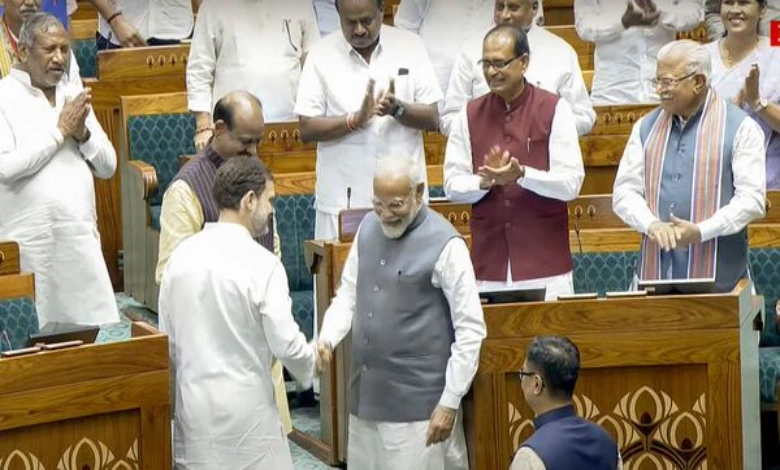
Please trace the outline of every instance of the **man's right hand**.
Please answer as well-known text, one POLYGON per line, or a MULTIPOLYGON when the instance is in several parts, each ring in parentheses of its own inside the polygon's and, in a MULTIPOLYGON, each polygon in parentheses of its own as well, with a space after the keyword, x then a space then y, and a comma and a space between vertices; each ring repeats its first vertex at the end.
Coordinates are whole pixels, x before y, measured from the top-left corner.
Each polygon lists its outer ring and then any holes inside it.
POLYGON ((621 19, 622 24, 625 29, 629 29, 630 27, 647 26, 654 26, 660 17, 660 12, 658 12, 656 7, 652 0, 638 0, 637 3, 638 8, 635 7, 633 0, 629 0, 625 11, 621 19))
POLYGON ((360 128, 369 122, 374 115, 376 110, 376 99, 374 95, 375 91, 375 80, 370 78, 367 86, 361 107, 354 115, 354 122, 356 127, 360 128))
POLYGON ((110 25, 113 32, 123 47, 127 48, 138 47, 143 47, 147 45, 146 41, 140 34, 136 28, 125 19, 123 15, 119 15, 113 19, 110 25))
POLYGON ((647 235, 665 251, 669 251, 676 248, 677 242, 677 235, 672 224, 657 221, 650 224, 647 235))
POLYGON ((320 341, 315 345, 316 367, 317 373, 321 373, 323 369, 329 365, 332 360, 332 348, 330 344, 324 341, 320 341))
POLYGON ((66 98, 58 120, 58 128, 65 138, 84 135, 85 123, 90 110, 91 96, 88 88, 74 98, 66 98))

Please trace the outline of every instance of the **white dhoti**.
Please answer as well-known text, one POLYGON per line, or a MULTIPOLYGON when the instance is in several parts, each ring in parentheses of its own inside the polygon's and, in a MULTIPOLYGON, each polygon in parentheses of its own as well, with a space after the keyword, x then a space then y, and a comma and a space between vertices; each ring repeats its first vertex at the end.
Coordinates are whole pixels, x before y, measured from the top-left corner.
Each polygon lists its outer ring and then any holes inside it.
POLYGON ((446 441, 426 448, 426 442, 429 420, 406 423, 384 422, 365 420, 350 414, 349 429, 348 456, 347 462, 350 470, 468 470, 469 466, 461 413, 459 410, 452 433, 446 441))

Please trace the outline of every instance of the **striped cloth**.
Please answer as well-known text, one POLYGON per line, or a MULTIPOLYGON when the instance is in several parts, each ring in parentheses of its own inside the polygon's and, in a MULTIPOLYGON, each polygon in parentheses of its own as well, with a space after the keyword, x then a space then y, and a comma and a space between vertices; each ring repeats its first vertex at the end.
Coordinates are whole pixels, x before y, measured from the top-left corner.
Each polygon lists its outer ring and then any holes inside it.
MULTIPOLYGON (((710 218, 720 207, 721 186, 726 114, 726 102, 712 90, 710 89, 698 127, 694 152, 693 185, 691 189, 691 222, 698 223, 710 218)), ((655 216, 660 218, 659 209, 661 182, 668 143, 672 125, 672 115, 662 109, 647 138, 645 145, 645 194, 650 209, 655 216)), ((694 244, 689 247, 687 272, 689 278, 714 278, 717 258, 717 238, 703 243, 694 244)), ((645 235, 642 241, 641 279, 661 280, 661 251, 660 246, 645 235)))

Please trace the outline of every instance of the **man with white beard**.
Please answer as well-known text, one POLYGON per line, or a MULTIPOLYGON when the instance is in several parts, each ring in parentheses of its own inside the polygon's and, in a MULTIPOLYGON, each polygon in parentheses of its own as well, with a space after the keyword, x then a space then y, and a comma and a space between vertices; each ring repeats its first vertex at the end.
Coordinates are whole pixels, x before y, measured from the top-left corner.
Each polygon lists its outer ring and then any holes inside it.
POLYGON ((373 183, 373 212, 366 215, 359 229, 343 270, 340 288, 325 315, 318 346, 319 357, 328 363, 333 348, 352 330, 351 389, 348 460, 351 469, 468 469, 465 440, 459 411, 461 400, 468 390, 477 369, 480 348, 486 329, 469 252, 465 242, 446 220, 423 203, 424 186, 416 161, 409 158, 387 157, 377 162, 373 183))

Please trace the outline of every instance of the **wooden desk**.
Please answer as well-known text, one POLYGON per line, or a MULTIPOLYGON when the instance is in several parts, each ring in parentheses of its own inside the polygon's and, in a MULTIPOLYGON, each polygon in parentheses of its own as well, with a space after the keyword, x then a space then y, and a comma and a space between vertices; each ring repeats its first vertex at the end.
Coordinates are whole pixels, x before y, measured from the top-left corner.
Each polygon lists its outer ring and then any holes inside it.
POLYGON ((91 345, 0 360, 0 468, 7 469, 131 469, 158 470, 171 467, 171 418, 167 337, 144 323, 135 323, 131 339, 115 343, 91 345))
MULTIPOLYGON (((692 463, 707 461, 708 469, 749 470, 760 468, 758 369, 758 337, 754 332, 762 305, 752 301, 748 286, 744 282, 733 293, 690 297, 681 296, 632 299, 610 299, 489 306, 485 310, 489 336, 483 344, 480 366, 474 385, 475 420, 471 429, 475 435, 476 470, 507 469, 514 449, 532 433, 532 414, 523 399, 516 371, 522 366, 525 345, 537 334, 559 334, 569 336, 580 346, 583 367, 575 401, 582 415, 603 425, 619 442, 625 463, 634 468, 706 468, 692 463), (657 467, 644 467, 660 461, 657 467)), ((333 465, 347 460, 348 393, 347 380, 351 339, 349 335, 335 351, 335 359, 320 381, 322 440, 317 453, 333 465)), ((317 274, 318 329, 339 281, 351 243, 306 241, 307 261, 317 274)), ((626 246, 637 234, 615 229, 615 246, 626 246)), ((604 235, 583 233, 585 251, 604 251, 603 240, 591 247, 590 238, 604 235)))

